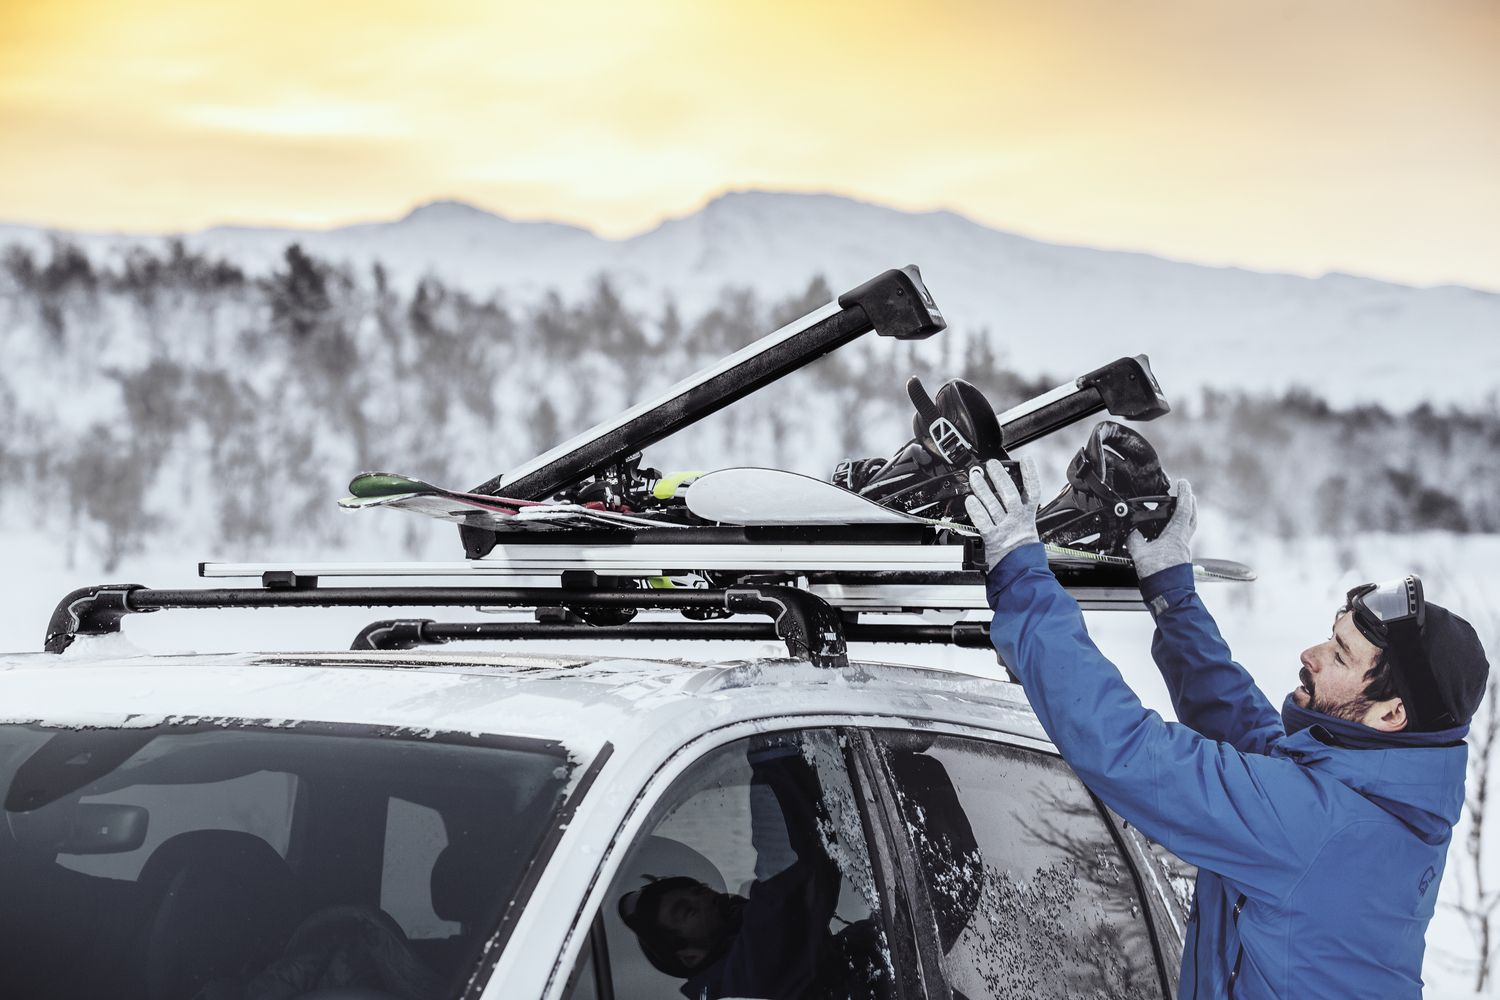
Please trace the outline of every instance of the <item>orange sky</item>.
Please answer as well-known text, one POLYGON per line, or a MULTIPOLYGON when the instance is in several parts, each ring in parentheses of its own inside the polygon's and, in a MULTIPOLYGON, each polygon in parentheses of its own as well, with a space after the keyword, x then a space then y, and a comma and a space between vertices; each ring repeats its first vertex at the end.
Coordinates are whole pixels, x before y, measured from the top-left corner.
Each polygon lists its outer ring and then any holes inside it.
POLYGON ((0 0, 0 220, 94 229, 173 230, 227 222, 318 225, 391 217, 434 197, 461 197, 512 217, 575 221, 612 236, 629 235, 735 187, 832 191, 909 209, 952 208, 985 223, 1051 240, 1156 251, 1173 257, 1306 272, 1340 269, 1417 282, 1455 281, 1500 289, 1500 8, 1496 0, 941 0, 921 4, 702 0, 490 0, 0 0))

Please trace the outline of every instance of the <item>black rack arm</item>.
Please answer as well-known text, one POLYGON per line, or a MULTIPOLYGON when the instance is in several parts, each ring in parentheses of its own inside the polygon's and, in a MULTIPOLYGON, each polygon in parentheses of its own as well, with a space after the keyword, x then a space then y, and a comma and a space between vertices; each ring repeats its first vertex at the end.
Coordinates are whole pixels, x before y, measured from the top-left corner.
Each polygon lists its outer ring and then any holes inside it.
POLYGON ((1146 421, 1170 413, 1170 407, 1151 369, 1148 355, 1121 358, 1076 379, 1072 384, 1043 395, 1036 407, 1005 421, 1002 426, 1002 439, 1007 448, 1021 446, 1094 414, 1105 411, 1125 419, 1146 421))
POLYGON ((152 590, 136 584, 87 587, 70 593, 58 605, 49 622, 44 649, 61 654, 77 636, 117 633, 124 615, 170 609, 296 607, 496 607, 588 609, 694 609, 770 616, 775 636, 786 643, 791 656, 809 659, 819 666, 843 666, 846 662, 843 623, 836 611, 819 597, 791 587, 771 586, 721 589, 641 590, 580 590, 549 588, 467 588, 437 587, 301 588, 152 590))
MULTIPOLYGON (((456 641, 518 641, 544 639, 741 640, 767 640, 780 638, 771 623, 714 621, 655 622, 597 626, 579 622, 439 622, 429 619, 390 619, 372 622, 359 633, 350 648, 356 650, 404 650, 456 641)), ((989 622, 961 622, 950 625, 897 624, 845 624, 843 630, 846 641, 889 643, 936 643, 968 648, 990 649, 989 622)))

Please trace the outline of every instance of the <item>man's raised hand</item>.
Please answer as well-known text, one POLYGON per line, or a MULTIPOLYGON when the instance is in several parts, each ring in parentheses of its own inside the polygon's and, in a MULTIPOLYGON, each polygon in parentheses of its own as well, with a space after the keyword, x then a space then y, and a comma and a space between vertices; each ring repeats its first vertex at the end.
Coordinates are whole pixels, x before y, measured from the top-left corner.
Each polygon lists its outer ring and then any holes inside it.
POLYGON ((992 570, 1009 552, 1022 545, 1039 541, 1036 525, 1036 518, 1039 505, 1039 475, 1033 458, 1026 457, 1019 460, 1023 488, 1019 491, 1010 476, 998 460, 990 459, 983 470, 976 466, 969 472, 972 495, 965 499, 965 508, 974 527, 979 531, 985 554, 987 570, 992 570))
POLYGON ((1176 497, 1175 511, 1157 539, 1148 540, 1137 530, 1132 530, 1126 540, 1128 551, 1135 564, 1138 577, 1142 579, 1174 566, 1192 563, 1190 542, 1196 528, 1197 511, 1195 498, 1188 480, 1179 478, 1170 493, 1176 497))

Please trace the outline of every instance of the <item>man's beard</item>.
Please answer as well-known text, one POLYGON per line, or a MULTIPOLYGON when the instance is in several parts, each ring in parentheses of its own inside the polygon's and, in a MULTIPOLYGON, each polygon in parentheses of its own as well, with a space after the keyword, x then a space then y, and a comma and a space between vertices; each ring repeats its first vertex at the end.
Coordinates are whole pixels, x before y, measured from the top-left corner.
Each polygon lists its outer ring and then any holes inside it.
POLYGON ((1309 694, 1307 708, 1315 712, 1353 722, 1362 722, 1373 702, 1362 694, 1342 703, 1335 703, 1318 698, 1315 683, 1308 669, 1304 666, 1298 674, 1303 689, 1309 694))

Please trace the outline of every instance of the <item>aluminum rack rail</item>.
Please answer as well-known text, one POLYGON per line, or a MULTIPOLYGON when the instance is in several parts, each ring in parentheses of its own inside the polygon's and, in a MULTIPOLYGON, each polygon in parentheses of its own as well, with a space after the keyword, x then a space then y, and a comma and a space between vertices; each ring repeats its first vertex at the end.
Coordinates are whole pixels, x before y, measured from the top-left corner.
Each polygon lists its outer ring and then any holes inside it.
MULTIPOLYGON (((797 586, 843 612, 988 610, 981 562, 976 567, 974 550, 964 545, 821 543, 748 543, 744 541, 702 544, 499 544, 483 559, 454 561, 358 562, 199 563, 199 574, 206 578, 255 578, 266 584, 315 584, 320 578, 552 578, 563 580, 573 574, 590 573, 600 578, 643 581, 682 574, 703 574, 723 584, 725 576, 746 587, 772 581, 797 586)), ((1054 553, 1052 568, 1062 584, 1086 610, 1141 610, 1137 578, 1132 567, 1054 553)))

